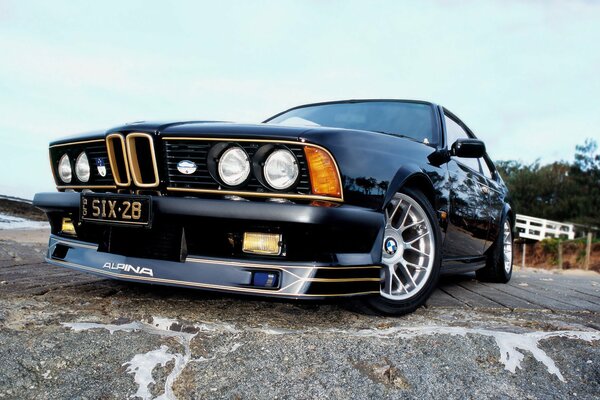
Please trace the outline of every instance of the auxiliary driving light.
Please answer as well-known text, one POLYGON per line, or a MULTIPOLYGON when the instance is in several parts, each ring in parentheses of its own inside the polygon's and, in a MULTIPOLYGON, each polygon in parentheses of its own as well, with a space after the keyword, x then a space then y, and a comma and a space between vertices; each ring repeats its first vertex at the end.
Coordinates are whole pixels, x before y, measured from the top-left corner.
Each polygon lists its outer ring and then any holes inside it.
POLYGON ((75 236, 77 234, 76 233, 73 222, 70 218, 62 218, 61 231, 62 235, 63 234, 75 236))
POLYGON ((266 255, 279 255, 281 251, 281 241, 282 237, 281 234, 251 232, 250 232, 245 232, 243 240, 243 252, 248 253, 266 255))

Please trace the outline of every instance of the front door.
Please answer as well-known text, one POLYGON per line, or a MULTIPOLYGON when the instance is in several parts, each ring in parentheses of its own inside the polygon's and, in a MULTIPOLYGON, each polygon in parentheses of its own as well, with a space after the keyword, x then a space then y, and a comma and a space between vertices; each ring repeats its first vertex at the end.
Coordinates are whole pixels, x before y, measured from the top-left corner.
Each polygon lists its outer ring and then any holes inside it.
MULTIPOLYGON (((450 185, 450 205, 448 229, 444 245, 444 258, 457 258, 481 256, 485 249, 490 225, 489 212, 490 205, 489 200, 489 187, 481 171, 479 160, 475 158, 463 158, 452 156, 448 164, 448 169, 450 185)), ((459 138, 467 138, 471 137, 460 124, 446 115, 445 120, 448 148, 459 138)))

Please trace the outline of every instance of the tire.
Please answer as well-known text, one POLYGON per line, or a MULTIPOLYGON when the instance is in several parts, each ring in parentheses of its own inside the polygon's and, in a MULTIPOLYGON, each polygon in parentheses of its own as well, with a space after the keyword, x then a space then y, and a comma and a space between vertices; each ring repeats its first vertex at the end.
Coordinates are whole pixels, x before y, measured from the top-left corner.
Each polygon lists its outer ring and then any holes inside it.
POLYGON ((396 194, 386 209, 386 228, 383 241, 382 260, 383 265, 381 295, 361 298, 355 305, 360 311, 372 314, 398 316, 412 312, 425 303, 435 288, 439 279, 441 259, 441 232, 435 212, 428 200, 419 190, 405 188, 396 194), (397 241, 397 250, 392 253, 394 241, 397 241), (415 242, 410 241, 420 236, 424 236, 415 242), (401 223, 396 229, 393 225, 401 223), (395 265, 394 260, 401 260, 395 265), (399 209, 403 213, 398 216, 399 209), (415 243, 418 249, 414 248, 415 243), (408 261, 413 260, 414 264, 408 261))
POLYGON ((513 241, 512 228, 507 214, 505 215, 501 224, 502 229, 497 238, 489 250, 488 253, 485 267, 476 271, 476 276, 478 280, 487 282, 506 283, 510 281, 512 275, 513 265, 513 241), (505 246, 510 246, 509 248, 505 246))

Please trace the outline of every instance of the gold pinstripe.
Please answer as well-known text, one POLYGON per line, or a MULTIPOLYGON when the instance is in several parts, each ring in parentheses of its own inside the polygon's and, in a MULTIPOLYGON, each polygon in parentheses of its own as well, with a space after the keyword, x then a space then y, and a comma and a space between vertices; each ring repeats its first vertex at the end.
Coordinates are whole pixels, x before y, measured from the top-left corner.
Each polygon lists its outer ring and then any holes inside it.
MULTIPOLYGON (((102 270, 95 268, 89 267, 74 263, 46 258, 48 262, 64 265, 102 275, 111 276, 117 278, 125 278, 134 280, 154 282, 204 288, 217 289, 247 293, 255 293, 295 297, 341 297, 366 294, 378 294, 380 291, 374 291, 356 292, 336 294, 311 294, 283 293, 280 289, 276 291, 236 287, 203 283, 175 280, 170 279, 139 276, 125 275, 102 270)), ((301 282, 299 281, 292 283, 295 284, 301 282)))
POLYGON ((49 148, 60 147, 65 146, 82 144, 98 142, 102 142, 105 140, 103 139, 95 139, 91 140, 88 140, 71 142, 59 144, 57 144, 49 146, 49 148))

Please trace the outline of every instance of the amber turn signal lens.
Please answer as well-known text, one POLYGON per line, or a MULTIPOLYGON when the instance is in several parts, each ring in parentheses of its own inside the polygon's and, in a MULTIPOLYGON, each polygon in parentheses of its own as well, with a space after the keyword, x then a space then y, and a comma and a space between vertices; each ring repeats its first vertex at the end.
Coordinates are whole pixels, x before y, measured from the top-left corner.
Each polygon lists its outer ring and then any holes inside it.
POLYGON ((342 198, 341 184, 336 165, 330 154, 325 150, 315 147, 308 146, 304 148, 308 163, 311 184, 313 194, 318 195, 342 198))

